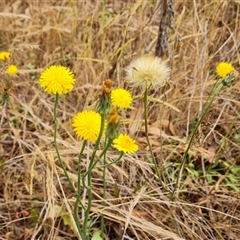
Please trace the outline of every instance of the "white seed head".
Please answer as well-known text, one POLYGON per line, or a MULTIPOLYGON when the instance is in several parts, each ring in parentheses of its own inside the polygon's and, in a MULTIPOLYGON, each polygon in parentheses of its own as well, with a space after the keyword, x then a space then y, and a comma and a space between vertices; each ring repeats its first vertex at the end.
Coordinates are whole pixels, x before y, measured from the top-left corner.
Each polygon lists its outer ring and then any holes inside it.
POLYGON ((160 87, 164 85, 169 78, 170 73, 170 69, 167 65, 165 61, 163 61, 158 57, 157 57, 150 55, 145 55, 143 56, 138 58, 132 61, 127 69, 126 81, 134 87, 140 87, 144 90, 149 89, 147 88, 151 87, 157 90, 160 87))

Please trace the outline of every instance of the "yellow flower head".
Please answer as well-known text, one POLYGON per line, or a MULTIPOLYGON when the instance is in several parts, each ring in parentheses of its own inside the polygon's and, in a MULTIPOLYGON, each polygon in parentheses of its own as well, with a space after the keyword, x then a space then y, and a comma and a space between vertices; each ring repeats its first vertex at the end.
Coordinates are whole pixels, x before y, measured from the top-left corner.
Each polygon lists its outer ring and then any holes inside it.
POLYGON ((0 60, 5 61, 5 60, 9 60, 10 56, 10 52, 2 51, 4 52, 0 52, 0 60))
POLYGON ((114 106, 120 108, 127 108, 131 105, 132 101, 132 97, 129 91, 126 90, 121 88, 116 89, 112 90, 111 95, 111 100, 112 106, 114 106))
POLYGON ((44 90, 46 92, 50 94, 63 94, 67 93, 72 90, 75 83, 74 75, 73 74, 70 70, 70 69, 63 66, 54 65, 49 67, 45 70, 42 73, 40 77, 40 85, 44 90))
POLYGON ((85 110, 76 114, 72 121, 72 125, 74 129, 74 130, 79 137, 85 140, 89 140, 93 142, 96 141, 98 136, 100 132, 101 122, 101 118, 100 114, 94 111, 89 111, 85 110))
POLYGON ((7 74, 9 75, 13 75, 17 73, 18 71, 18 69, 16 65, 9 65, 7 69, 7 74))
POLYGON ((119 151, 121 151, 125 153, 131 154, 137 151, 138 150, 138 146, 135 141, 129 135, 125 134, 120 134, 118 137, 113 140, 113 144, 114 148, 115 148, 119 151))
POLYGON ((170 73, 170 69, 167 65, 165 61, 163 61, 158 57, 157 57, 150 55, 145 55, 143 56, 138 58, 132 61, 129 66, 127 70, 127 74, 126 79, 133 87, 140 87, 144 90, 148 89, 150 87, 154 87, 152 88, 156 89, 164 85, 169 78, 170 73))
POLYGON ((220 62, 217 66, 216 68, 216 72, 218 76, 223 78, 231 72, 235 70, 233 66, 229 63, 225 62, 220 62))

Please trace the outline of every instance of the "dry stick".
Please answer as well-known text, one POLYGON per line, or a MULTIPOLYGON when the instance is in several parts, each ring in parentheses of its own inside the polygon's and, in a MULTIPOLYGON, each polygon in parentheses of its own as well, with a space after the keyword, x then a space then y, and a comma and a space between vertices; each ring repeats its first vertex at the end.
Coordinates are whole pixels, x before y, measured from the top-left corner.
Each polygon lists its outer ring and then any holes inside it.
MULTIPOLYGON (((159 23, 158 36, 158 37, 155 50, 155 56, 162 58, 166 58, 169 56, 168 45, 168 28, 174 29, 172 26, 172 22, 174 15, 173 4, 174 6, 174 0, 165 0, 161 2, 162 6, 162 12, 160 9, 161 19, 159 23)), ((144 95, 144 99, 145 119, 145 125, 146 137, 149 147, 150 152, 154 163, 155 169, 155 171, 160 181, 161 181, 160 176, 155 158, 154 157, 150 143, 148 135, 147 124, 147 90, 146 90, 144 95)))
POLYGON ((158 37, 155 52, 155 56, 162 57, 160 58, 168 57, 169 54, 168 49, 168 27, 172 29, 174 29, 172 26, 172 22, 174 15, 173 4, 174 6, 174 0, 165 0, 160 4, 163 4, 162 7, 161 19, 159 24, 158 37))

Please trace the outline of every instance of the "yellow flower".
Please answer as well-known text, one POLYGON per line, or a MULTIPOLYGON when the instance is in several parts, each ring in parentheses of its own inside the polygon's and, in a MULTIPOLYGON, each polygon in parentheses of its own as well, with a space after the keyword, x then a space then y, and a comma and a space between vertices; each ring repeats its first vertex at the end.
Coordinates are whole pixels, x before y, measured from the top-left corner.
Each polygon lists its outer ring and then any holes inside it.
POLYGON ((231 72, 235 70, 233 66, 229 63, 225 62, 221 62, 217 65, 216 70, 217 75, 223 78, 231 72))
POLYGON ((111 101, 113 106, 120 108, 127 108, 131 105, 132 101, 132 97, 129 91, 126 90, 121 88, 116 89, 112 90, 111 95, 111 101))
POLYGON ((100 114, 94 111, 89 111, 85 110, 76 114, 72 121, 72 125, 74 129, 74 130, 79 137, 85 140, 89 140, 93 142, 96 141, 98 136, 100 132, 101 122, 101 118, 100 114))
POLYGON ((0 60, 4 61, 9 59, 10 57, 10 52, 2 51, 4 52, 0 52, 0 60))
POLYGON ((154 87, 152 88, 157 89, 160 87, 164 85, 169 78, 170 73, 170 69, 167 65, 165 61, 163 61, 158 57, 157 57, 150 55, 145 55, 143 56, 138 58, 132 61, 129 66, 127 70, 127 74, 126 79, 133 87, 140 87, 144 90, 148 89, 150 87, 154 87))
POLYGON ((47 68, 47 69, 43 71, 40 77, 40 85, 44 90, 46 92, 50 94, 63 94, 67 93, 72 90, 75 83, 74 75, 73 74, 70 69, 63 66, 54 65, 47 68))
POLYGON ((18 71, 18 69, 16 65, 9 65, 7 69, 7 73, 10 75, 13 75, 17 73, 18 71))
POLYGON ((113 140, 113 144, 114 148, 115 148, 119 151, 121 151, 125 153, 131 154, 137 151, 138 150, 138 146, 135 141, 129 135, 125 134, 120 134, 118 137, 113 140))

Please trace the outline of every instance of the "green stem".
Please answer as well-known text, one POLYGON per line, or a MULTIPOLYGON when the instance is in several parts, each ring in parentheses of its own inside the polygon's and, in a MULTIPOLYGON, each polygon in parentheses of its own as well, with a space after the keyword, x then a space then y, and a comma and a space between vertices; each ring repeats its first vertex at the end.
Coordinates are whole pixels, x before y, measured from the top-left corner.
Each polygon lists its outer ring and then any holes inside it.
MULTIPOLYGON (((104 163, 103 174, 103 195, 102 208, 104 208, 106 204, 106 172, 107 168, 106 163, 106 152, 105 150, 104 159, 103 157, 104 162, 102 163, 104 163)), ((105 224, 104 215, 102 212, 101 217, 101 236, 104 240, 104 226, 105 224)))
MULTIPOLYGON (((105 121, 106 117, 105 114, 102 114, 101 117, 101 123, 100 132, 97 139, 95 144, 93 153, 91 159, 91 163, 93 162, 97 151, 98 147, 100 143, 101 138, 103 134, 105 126, 105 121)), ((91 167, 91 164, 90 165, 91 167)))
POLYGON ((234 79, 235 78, 230 75, 227 75, 226 77, 217 81, 211 91, 204 107, 201 113, 198 121, 193 131, 190 136, 188 145, 184 153, 180 167, 180 169, 175 186, 171 196, 172 200, 174 199, 175 195, 175 193, 179 187, 180 180, 182 177, 183 171, 185 167, 187 156, 189 151, 191 147, 195 136, 197 132, 200 125, 211 107, 212 104, 216 96, 220 91, 223 87, 232 82, 234 79))
POLYGON ((87 142, 88 141, 84 140, 81 151, 80 150, 78 161, 78 181, 77 194, 77 198, 76 203, 78 203, 79 202, 82 208, 85 210, 85 208, 83 204, 80 200, 81 192, 81 180, 82 176, 80 175, 82 175, 81 171, 82 161, 82 155, 87 143, 87 142))
POLYGON ((105 114, 102 114, 101 117, 101 125, 99 135, 96 141, 93 152, 91 158, 88 168, 88 169, 84 175, 83 176, 83 184, 86 189, 87 189, 88 201, 87 208, 85 209, 85 213, 83 225, 83 231, 88 240, 89 239, 90 233, 89 229, 90 225, 90 222, 88 226, 88 224, 89 216, 92 204, 92 183, 91 174, 94 164, 95 166, 94 161, 97 150, 100 143, 101 138, 103 134, 105 125, 105 114), (87 186, 85 182, 85 181, 84 177, 87 177, 87 186))
MULTIPOLYGON (((57 92, 54 107, 54 147, 56 151, 57 155, 61 168, 62 168, 72 190, 76 195, 77 193, 71 180, 68 174, 64 164, 61 158, 58 147, 57 140, 57 108, 59 97, 58 93, 57 92)), ((78 232, 81 237, 83 237, 79 223, 78 217, 74 216, 76 217, 74 217, 78 232)))
POLYGON ((96 161, 92 163, 91 167, 89 167, 87 171, 83 174, 83 177, 86 177, 87 175, 87 173, 88 175, 100 160, 101 160, 102 156, 104 156, 106 152, 111 145, 112 144, 112 140, 109 140, 108 142, 101 153, 96 161))
POLYGON ((84 222, 83 227, 83 231, 85 235, 87 238, 88 239, 89 239, 90 229, 90 224, 91 224, 90 222, 88 223, 89 216, 92 204, 92 186, 91 171, 87 176, 87 183, 88 185, 86 189, 87 189, 88 201, 87 207, 85 211, 84 222))
POLYGON ((157 164, 156 160, 153 153, 151 145, 148 134, 148 113, 147 109, 148 95, 148 90, 147 87, 144 93, 144 122, 145 128, 146 138, 149 148, 150 153, 151 155, 155 170, 156 176, 157 174, 158 179, 160 179, 160 175, 157 164))
POLYGON ((59 97, 58 93, 57 92, 54 106, 54 147, 56 151, 57 155, 61 168, 62 168, 67 179, 73 192, 76 193, 76 191, 72 182, 69 176, 62 160, 59 152, 57 141, 57 108, 59 97))
POLYGON ((96 169, 100 168, 104 168, 112 165, 119 162, 124 154, 124 152, 121 152, 120 156, 115 160, 113 162, 100 166, 96 167, 96 169))
MULTIPOLYGON (((78 178, 77 193, 76 200, 74 206, 74 216, 75 222, 77 226, 78 229, 82 229, 81 228, 79 219, 78 210, 79 202, 81 206, 84 210, 85 212, 85 207, 80 199, 81 193, 81 173, 82 159, 82 155, 84 150, 86 146, 87 141, 85 140, 83 143, 81 150, 79 154, 78 163, 78 178)), ((84 239, 84 233, 80 230, 80 234, 82 239, 84 239)))

